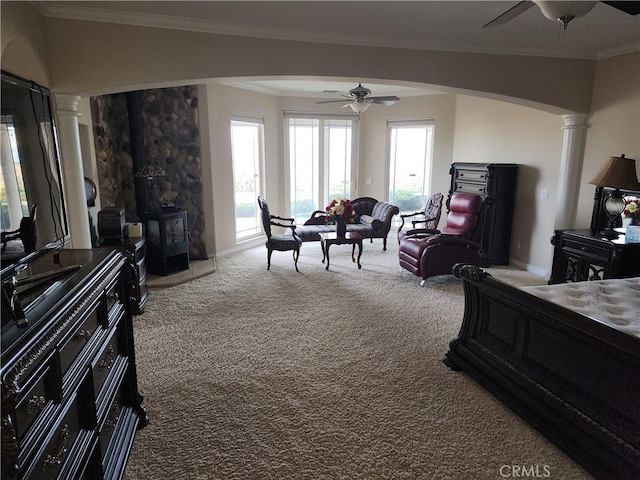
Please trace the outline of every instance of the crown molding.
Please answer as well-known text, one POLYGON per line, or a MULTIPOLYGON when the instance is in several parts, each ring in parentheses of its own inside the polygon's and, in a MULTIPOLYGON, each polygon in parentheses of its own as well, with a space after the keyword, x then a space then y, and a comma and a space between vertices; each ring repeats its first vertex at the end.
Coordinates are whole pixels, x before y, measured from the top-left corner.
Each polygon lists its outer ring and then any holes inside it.
POLYGON ((629 44, 599 51, 596 58, 598 60, 619 56, 640 51, 640 42, 636 42, 629 44))
POLYGON ((480 47, 472 45, 456 46, 439 43, 430 43, 406 39, 361 35, 311 32, 251 25, 243 25, 179 17, 101 9, 85 6, 77 6, 30 2, 44 17, 98 22, 216 34, 257 38, 265 38, 277 40, 310 42, 386 48, 394 48, 480 54, 530 56, 594 60, 615 56, 640 50, 640 42, 597 52, 560 52, 541 49, 528 49, 480 47))

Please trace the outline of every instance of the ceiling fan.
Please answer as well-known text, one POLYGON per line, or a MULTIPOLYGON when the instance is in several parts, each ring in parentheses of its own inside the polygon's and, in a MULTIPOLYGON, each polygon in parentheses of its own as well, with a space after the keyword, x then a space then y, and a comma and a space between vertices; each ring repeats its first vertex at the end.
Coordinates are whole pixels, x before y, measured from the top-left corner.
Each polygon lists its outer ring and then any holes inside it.
POLYGON ((400 100, 400 98, 396 96, 384 96, 370 97, 371 90, 359 84, 358 87, 349 90, 348 94, 343 94, 344 99, 320 101, 316 102, 318 104, 344 102, 348 99, 351 100, 343 106, 343 108, 349 106, 354 112, 359 113, 366 111, 371 104, 391 105, 400 100))
MULTIPOLYGON (((570 21, 585 15, 591 11, 598 1, 561 1, 539 0, 526 0, 520 2, 491 21, 482 27, 490 27, 503 24, 513 19, 535 5, 539 7, 545 17, 551 20, 558 21, 562 24, 565 30, 570 21)), ((640 2, 636 1, 601 1, 605 4, 631 15, 636 15, 640 14, 640 2)))

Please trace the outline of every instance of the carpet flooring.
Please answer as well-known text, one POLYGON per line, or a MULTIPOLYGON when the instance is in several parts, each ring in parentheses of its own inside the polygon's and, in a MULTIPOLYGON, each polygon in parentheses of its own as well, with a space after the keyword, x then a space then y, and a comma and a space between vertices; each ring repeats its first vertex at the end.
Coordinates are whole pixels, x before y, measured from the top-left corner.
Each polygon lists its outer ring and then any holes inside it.
MULTIPOLYGON (((137 433, 125 478, 133 479, 490 479, 513 478, 514 467, 534 467, 552 479, 584 480, 591 476, 462 372, 452 372, 442 362, 450 340, 456 336, 462 319, 464 297, 460 281, 450 275, 431 279, 421 288, 417 277, 399 269, 396 243, 390 239, 388 252, 382 251, 381 241, 365 242, 361 270, 351 262, 349 246, 332 246, 330 270, 325 271, 318 243, 303 244, 296 274, 290 252, 273 252, 271 271, 266 271, 266 250, 263 246, 218 259, 216 273, 178 286, 151 292, 145 314, 134 318, 139 387, 144 396, 151 424, 137 433)), ((488 269, 495 276, 517 286, 543 284, 545 279, 510 267, 488 269)))

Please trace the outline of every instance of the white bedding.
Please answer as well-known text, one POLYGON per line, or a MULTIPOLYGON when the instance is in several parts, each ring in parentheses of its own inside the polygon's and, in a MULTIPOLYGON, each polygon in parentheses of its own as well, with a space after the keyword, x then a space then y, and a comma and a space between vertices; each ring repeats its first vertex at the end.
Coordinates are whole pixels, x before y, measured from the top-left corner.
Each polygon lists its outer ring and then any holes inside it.
POLYGON ((635 278, 603 280, 528 287, 523 287, 522 290, 554 303, 561 305, 567 308, 636 337, 640 337, 640 277, 635 278))

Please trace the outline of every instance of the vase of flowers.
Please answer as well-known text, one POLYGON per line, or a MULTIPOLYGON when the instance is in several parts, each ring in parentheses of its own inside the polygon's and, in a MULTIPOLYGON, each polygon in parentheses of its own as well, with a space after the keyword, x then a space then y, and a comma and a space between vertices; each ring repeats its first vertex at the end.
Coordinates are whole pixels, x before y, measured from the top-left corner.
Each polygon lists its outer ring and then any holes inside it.
POLYGON ((640 225, 640 199, 629 199, 624 203, 626 203, 625 208, 622 213, 623 226, 632 225, 640 225))
POLYGON ((325 209, 326 213, 327 223, 332 224, 336 224, 336 233, 338 237, 344 237, 346 234, 346 224, 355 222, 356 213, 351 202, 347 199, 341 198, 343 199, 334 199, 325 209))

